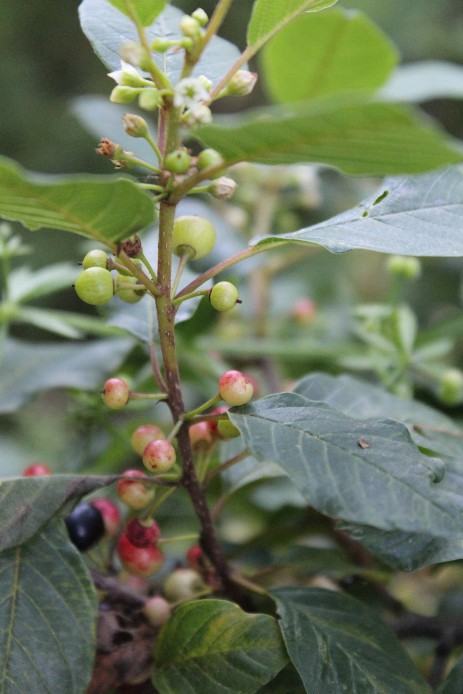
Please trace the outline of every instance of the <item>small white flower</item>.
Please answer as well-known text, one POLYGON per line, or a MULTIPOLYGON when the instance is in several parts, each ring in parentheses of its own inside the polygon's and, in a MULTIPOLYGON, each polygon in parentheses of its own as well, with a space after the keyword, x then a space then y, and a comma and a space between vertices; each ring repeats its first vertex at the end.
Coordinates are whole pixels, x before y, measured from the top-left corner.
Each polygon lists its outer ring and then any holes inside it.
POLYGON ((208 92, 202 79, 196 78, 184 78, 179 81, 174 90, 174 105, 179 108, 188 109, 193 109, 201 104, 201 102, 208 100, 209 96, 208 92))
POLYGON ((195 106, 190 108, 183 116, 183 122, 188 126, 193 127, 193 126, 205 123, 210 123, 212 120, 212 114, 210 108, 204 104, 200 103, 195 106))
POLYGON ((140 87, 144 86, 147 82, 140 74, 136 68, 125 61, 121 60, 121 69, 108 73, 108 76, 115 80, 117 84, 121 86, 140 87))

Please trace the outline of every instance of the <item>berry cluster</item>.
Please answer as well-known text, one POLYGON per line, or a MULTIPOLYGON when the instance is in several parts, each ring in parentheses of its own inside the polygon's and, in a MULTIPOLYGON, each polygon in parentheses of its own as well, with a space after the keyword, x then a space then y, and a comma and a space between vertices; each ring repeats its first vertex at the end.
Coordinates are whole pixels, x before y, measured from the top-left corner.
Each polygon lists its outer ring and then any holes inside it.
MULTIPOLYGON (((115 294, 122 300, 127 303, 135 303, 141 300, 146 292, 145 286, 139 284, 137 278, 121 265, 107 255, 105 251, 98 249, 93 249, 86 254, 82 262, 83 271, 77 278, 74 286, 78 296, 82 301, 91 305, 102 305, 108 303, 115 294), (111 273, 112 268, 119 271, 115 274, 111 273)), ((132 261, 142 269, 139 261, 132 261)))

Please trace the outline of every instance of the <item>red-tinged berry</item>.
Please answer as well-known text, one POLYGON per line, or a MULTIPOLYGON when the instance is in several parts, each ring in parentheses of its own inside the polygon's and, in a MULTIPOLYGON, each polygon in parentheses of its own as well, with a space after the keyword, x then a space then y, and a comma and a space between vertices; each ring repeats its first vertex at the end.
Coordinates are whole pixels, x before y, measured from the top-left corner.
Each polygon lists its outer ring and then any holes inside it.
POLYGON ((176 453, 174 448, 171 443, 163 439, 158 439, 148 443, 143 452, 143 463, 150 472, 163 473, 168 472, 173 466, 176 460, 176 453))
POLYGON ((236 304, 239 296, 237 288, 231 282, 223 281, 216 284, 211 290, 209 296, 209 300, 213 308, 220 312, 230 311, 236 304))
POLYGON ((151 503, 155 495, 155 489, 154 485, 144 483, 143 480, 147 480, 148 476, 144 472, 137 470, 130 469, 123 472, 125 478, 118 480, 116 487, 116 492, 120 500, 129 507, 134 510, 142 510, 151 503))
POLYGON ((211 222, 205 218, 197 216, 190 215, 177 218, 174 223, 173 236, 173 248, 176 255, 181 256, 187 253, 191 259, 198 260, 208 255, 214 247, 216 239, 216 234, 215 229, 211 222))
POLYGON ((186 559, 191 568, 201 570, 204 559, 204 554, 202 548, 198 545, 194 545, 189 548, 186 554, 186 559))
POLYGON ((105 497, 96 497, 91 499, 89 503, 100 511, 101 515, 102 515, 105 528, 105 536, 109 539, 114 537, 119 533, 121 522, 121 514, 117 505, 113 502, 105 497))
POLYGON ((250 379, 242 372, 235 370, 229 370, 222 375, 219 380, 219 393, 221 398, 231 406, 239 406, 247 404, 252 399, 254 392, 254 388, 250 379))
POLYGON ((108 254, 103 250, 99 249, 95 249, 88 252, 84 257, 82 263, 83 270, 93 267, 98 267, 102 268, 107 269, 108 254))
POLYGON ((105 383, 102 392, 102 398, 105 404, 108 408, 116 410, 125 407, 130 397, 130 389, 128 385, 124 380, 117 378, 110 378, 105 383))
POLYGON ((154 627, 159 627, 167 622, 171 615, 171 605, 161 596, 153 596, 146 601, 143 609, 143 613, 148 622, 154 627))
POLYGON ((213 442, 215 440, 208 422, 198 422, 198 423, 191 425, 189 429, 189 435, 191 444, 194 449, 205 447, 209 447, 213 442))
POLYGON ((41 463, 34 463, 25 468, 22 473, 23 477, 27 477, 42 476, 51 475, 52 473, 51 469, 45 464, 41 463))
POLYGON ((131 445, 133 449, 138 455, 142 456, 147 445, 152 441, 159 439, 165 439, 165 435, 161 428, 153 424, 140 425, 132 434, 131 439, 131 445))
POLYGON ((173 571, 167 578, 163 587, 165 596, 170 602, 174 602, 186 600, 193 598, 204 589, 204 584, 202 578, 198 572, 190 568, 180 568, 173 571))
MULTIPOLYGON (((220 436, 218 429, 218 423, 219 419, 214 421, 208 421, 208 425, 211 432, 214 438, 219 438, 220 436)), ((220 406, 213 409, 210 414, 213 415, 219 415, 224 413, 228 411, 228 406, 220 406)))
POLYGON ((164 556, 160 549, 153 545, 141 548, 132 544, 125 533, 122 533, 117 543, 117 553, 124 568, 130 573, 134 575, 144 577, 149 576, 157 572, 162 567, 164 560, 164 556))
POLYGON ((96 266, 91 266, 83 271, 77 278, 74 286, 77 294, 82 301, 91 305, 101 305, 109 302, 114 294, 114 284, 112 275, 107 269, 96 266))
POLYGON ((184 148, 180 148, 171 152, 165 157, 164 162, 164 168, 168 171, 172 173, 179 174, 183 174, 187 172, 190 167, 190 157, 187 150, 184 148))
POLYGON ((65 519, 65 523, 67 528, 70 539, 75 546, 81 551, 85 551, 101 539, 105 532, 105 527, 102 514, 97 508, 88 503, 80 503, 74 509, 65 519))
POLYGON ((238 428, 234 425, 227 416, 227 419, 219 420, 217 423, 218 428, 218 432, 221 438, 226 439, 235 438, 240 436, 240 432, 238 428))
POLYGON ((160 530, 158 524, 152 520, 146 521, 134 518, 127 522, 125 529, 125 533, 132 544, 138 547, 145 547, 156 544, 160 536, 160 530))
POLYGON ((301 298, 295 303, 293 308, 291 314, 294 320, 301 325, 306 325, 310 324, 313 320, 316 314, 317 310, 316 303, 312 300, 308 298, 301 298))

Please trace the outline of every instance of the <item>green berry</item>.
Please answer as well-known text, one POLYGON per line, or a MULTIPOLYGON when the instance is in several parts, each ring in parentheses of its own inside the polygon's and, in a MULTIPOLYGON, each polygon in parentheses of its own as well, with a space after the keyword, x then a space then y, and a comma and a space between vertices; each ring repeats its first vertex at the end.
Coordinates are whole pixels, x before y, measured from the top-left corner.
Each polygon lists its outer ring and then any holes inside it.
POLYGON ((209 297, 210 302, 213 308, 218 311, 223 312, 230 310, 235 306, 238 300, 238 289, 230 282, 223 281, 216 284, 211 290, 209 297))
POLYGON ((453 406, 461 403, 463 399, 463 372, 455 368, 448 369, 442 374, 439 386, 439 396, 442 402, 449 406, 453 406))
POLYGON ((176 602, 180 600, 188 600, 193 598, 204 589, 204 583, 199 573, 193 569, 189 568, 180 568, 173 571, 168 577, 164 583, 164 593, 167 599, 172 602, 176 602))
MULTIPOLYGON (((127 268, 123 268, 121 267, 118 269, 119 275, 126 277, 133 277, 133 276, 132 272, 127 268)), ((141 269, 142 269, 142 261, 138 259, 134 258, 131 258, 131 261, 141 269)))
POLYGON ((102 268, 107 269, 108 254, 103 250, 99 249, 95 249, 88 252, 84 257, 82 264, 83 270, 93 267, 98 267, 102 268))
MULTIPOLYGON (((198 156, 197 162, 197 166, 200 171, 210 167, 224 164, 224 160, 222 155, 218 151, 211 148, 207 148, 202 150, 198 156)), ((214 176, 220 176, 220 171, 219 170, 214 176)))
POLYGON ((214 247, 216 238, 216 234, 215 229, 211 222, 205 218, 189 215, 177 218, 174 223, 173 236, 173 242, 174 254, 181 256, 188 252, 192 259, 198 260, 208 255, 214 247))
POLYGON ((171 152, 165 157, 164 162, 164 168, 172 173, 179 174, 183 174, 187 172, 190 167, 190 157, 186 149, 180 148, 171 152))
POLYGON ((411 281, 417 279, 421 273, 421 264, 418 258, 407 256, 393 255, 388 258, 386 266, 389 274, 411 281))
POLYGON ((219 435, 224 439, 236 438, 236 437, 240 436, 240 432, 238 428, 234 425, 228 417, 226 419, 217 421, 217 427, 219 435))
POLYGON ((132 276, 125 276, 118 274, 115 279, 115 287, 117 296, 123 301, 130 304, 136 303, 142 299, 145 294, 145 291, 140 289, 132 289, 126 285, 138 285, 138 279, 132 276))
POLYGON ((111 274, 108 270, 101 267, 97 267, 93 266, 86 269, 79 275, 75 283, 75 290, 80 299, 86 303, 93 305, 99 305, 107 303, 114 296, 114 287, 113 278, 111 274))
POLYGON ((239 406, 247 404, 252 399, 254 392, 254 388, 250 380, 242 372, 234 370, 229 370, 220 377, 218 385, 221 398, 231 406, 239 406))

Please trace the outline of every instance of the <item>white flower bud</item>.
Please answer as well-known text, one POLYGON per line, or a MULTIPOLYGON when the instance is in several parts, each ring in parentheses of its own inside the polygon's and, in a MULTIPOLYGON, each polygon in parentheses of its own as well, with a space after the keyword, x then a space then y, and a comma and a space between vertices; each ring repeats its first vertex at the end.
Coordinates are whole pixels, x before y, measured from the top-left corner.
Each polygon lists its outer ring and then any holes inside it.
POLYGON ((224 91, 224 95, 245 96, 251 93, 257 81, 258 77, 257 73, 243 70, 238 70, 229 81, 227 86, 224 91))
POLYGON ((209 192, 216 198, 221 199, 230 199, 235 192, 237 187, 237 183, 233 179, 223 176, 221 176, 211 183, 209 188, 209 192))
POLYGON ((110 101, 114 103, 121 104, 127 104, 134 100, 138 94, 140 90, 132 87, 126 86, 116 86, 112 91, 110 95, 110 101))
POLYGON ((123 115, 123 124, 125 132, 129 135, 133 137, 145 137, 148 133, 148 126, 146 122, 142 117, 135 114, 128 114, 123 115))

